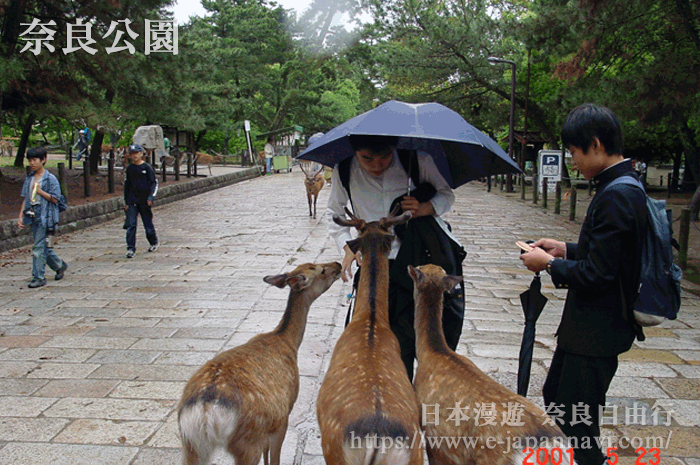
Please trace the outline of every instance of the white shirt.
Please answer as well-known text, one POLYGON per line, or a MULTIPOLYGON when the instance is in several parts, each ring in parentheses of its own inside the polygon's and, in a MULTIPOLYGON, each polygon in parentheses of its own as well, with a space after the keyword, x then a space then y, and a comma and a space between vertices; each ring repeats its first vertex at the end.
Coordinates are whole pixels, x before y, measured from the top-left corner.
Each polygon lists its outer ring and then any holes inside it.
MULTIPOLYGON (((368 222, 375 221, 388 216, 390 206, 396 197, 408 195, 409 183, 411 191, 415 187, 398 159, 398 154, 394 150, 394 158, 391 164, 378 178, 366 172, 354 156, 352 160, 350 172, 350 189, 352 193, 352 210, 354 205, 354 215, 368 222)), ((454 202, 454 193, 440 173, 431 156, 418 150, 419 178, 421 182, 428 182, 436 188, 437 193, 430 201, 435 211, 434 216, 441 227, 457 242, 440 216, 449 211, 454 202)), ((353 228, 341 226, 332 221, 332 215, 345 216, 344 207, 349 205, 349 198, 340 180, 337 165, 333 171, 331 182, 331 190, 326 213, 329 224, 329 233, 337 245, 339 252, 343 255, 343 248, 347 241, 352 239, 356 233, 353 228)), ((400 247, 398 238, 393 241, 389 259, 395 258, 400 247)))
POLYGON ((273 145, 268 142, 264 147, 265 157, 268 158, 273 158, 275 150, 274 149, 273 145))

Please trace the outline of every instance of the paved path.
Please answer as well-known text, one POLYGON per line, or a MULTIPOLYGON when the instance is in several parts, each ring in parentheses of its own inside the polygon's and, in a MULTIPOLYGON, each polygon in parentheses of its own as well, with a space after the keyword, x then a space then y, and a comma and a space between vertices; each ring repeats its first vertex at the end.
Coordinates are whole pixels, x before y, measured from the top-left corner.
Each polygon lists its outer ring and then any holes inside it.
MULTIPOLYGON (((71 264, 65 279, 36 290, 27 289, 31 261, 27 247, 0 256, 0 464, 45 465, 174 464, 180 460, 175 408, 186 380, 200 365, 220 351, 276 326, 286 302, 287 291, 266 285, 261 279, 304 262, 338 260, 337 250, 327 237, 327 219, 309 219, 300 171, 258 178, 155 209, 155 223, 162 246, 156 253, 146 253, 144 230, 139 226, 136 258, 127 261, 121 220, 59 237, 55 250, 71 264)), ((464 266, 468 308, 459 350, 499 381, 514 389, 523 318, 518 295, 526 289, 533 275, 520 266, 515 240, 545 236, 575 239, 574 228, 562 226, 564 219, 502 194, 486 193, 483 185, 476 183, 458 189, 456 206, 448 218, 469 253, 464 266)), ((615 441, 624 436, 648 450, 647 438, 671 438, 670 444, 662 444, 663 464, 700 465, 700 299, 686 292, 679 319, 649 331, 647 340, 625 355, 609 393, 609 403, 619 406, 617 426, 606 426, 604 438, 615 441), (672 410, 670 426, 663 424, 672 410)), ((293 412, 283 451, 283 464, 323 464, 314 402, 334 345, 342 330, 348 286, 339 281, 312 306, 305 338, 300 350, 301 391, 293 412)), ((539 322, 529 397, 541 403, 540 390, 555 343, 553 335, 563 306, 564 292, 553 288, 549 279, 542 279, 549 301, 539 322)), ((628 447, 620 464, 633 464, 638 454, 628 447)), ((233 462, 220 453, 214 463, 228 465, 233 462)), ((329 189, 322 190, 318 205, 326 205, 329 189)))

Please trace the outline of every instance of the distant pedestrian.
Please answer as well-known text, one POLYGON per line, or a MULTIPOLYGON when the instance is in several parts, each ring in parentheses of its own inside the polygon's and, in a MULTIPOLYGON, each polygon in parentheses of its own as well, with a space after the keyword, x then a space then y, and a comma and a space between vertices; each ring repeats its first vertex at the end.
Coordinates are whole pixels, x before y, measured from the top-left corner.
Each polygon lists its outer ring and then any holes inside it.
POLYGON ((127 249, 126 258, 133 258, 136 251, 136 233, 138 217, 140 213, 149 245, 149 253, 158 250, 159 244, 153 222, 152 205, 158 189, 158 183, 155 172, 151 166, 143 160, 143 148, 137 144, 129 146, 129 156, 131 163, 126 170, 124 188, 124 196, 126 216, 125 224, 127 249))
POLYGON ((639 175, 640 180, 642 184, 642 185, 646 187, 647 183, 646 184, 647 172, 647 164, 642 160, 638 160, 636 165, 636 169, 639 175))
POLYGON ((86 132, 85 130, 80 130, 76 144, 74 144, 73 148, 78 148, 78 154, 76 157, 76 161, 80 161, 81 158, 85 155, 87 161, 88 155, 87 150, 89 146, 89 143, 86 132))
POLYGON ((264 148, 266 163, 266 174, 272 174, 273 162, 273 158, 275 154, 274 145, 273 146, 274 140, 274 136, 269 136, 266 143, 264 148))
POLYGON ((61 280, 68 266, 66 262, 58 257, 53 249, 53 235, 55 234, 59 219, 59 211, 58 204, 65 202, 60 190, 60 186, 56 177, 44 168, 48 156, 45 148, 34 148, 27 151, 26 158, 32 171, 25 180, 21 192, 21 196, 24 200, 21 207, 17 225, 21 230, 26 225, 30 225, 34 238, 34 243, 32 251, 33 260, 32 271, 32 279, 28 286, 30 288, 37 288, 46 285, 45 272, 46 265, 56 272, 55 280, 61 280))

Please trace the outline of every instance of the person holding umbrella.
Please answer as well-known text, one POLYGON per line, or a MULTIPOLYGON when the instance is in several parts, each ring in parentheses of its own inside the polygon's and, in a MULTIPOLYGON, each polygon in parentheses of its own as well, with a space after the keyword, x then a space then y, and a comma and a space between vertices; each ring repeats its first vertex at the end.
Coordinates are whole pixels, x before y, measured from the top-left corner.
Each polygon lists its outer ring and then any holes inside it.
POLYGON ((562 412, 561 430, 571 438, 576 438, 575 459, 579 465, 602 465, 607 459, 595 441, 600 434, 600 417, 605 404, 605 396, 618 366, 618 356, 631 348, 638 329, 632 327, 631 305, 625 305, 634 301, 640 280, 642 251, 647 225, 646 195, 643 190, 623 184, 606 187, 614 179, 624 176, 636 177, 630 160, 623 158, 623 140, 620 121, 610 109, 592 104, 584 104, 570 112, 561 131, 563 145, 570 151, 577 169, 597 186, 597 193, 590 205, 583 223, 578 243, 567 243, 551 239, 541 239, 531 244, 535 248, 520 257, 526 267, 533 272, 547 271, 556 287, 569 289, 557 335, 557 345, 543 389, 545 405, 562 412))
MULTIPOLYGON (((330 195, 326 215, 345 215, 344 208, 350 203, 356 216, 368 222, 375 221, 388 215, 395 203, 399 204, 402 211, 412 211, 412 222, 421 217, 432 217, 443 232, 457 242, 440 216, 449 211, 454 202, 454 193, 439 171, 431 156, 421 151, 415 152, 416 165, 408 169, 417 172, 421 183, 427 183, 433 186, 434 196, 420 201, 417 194, 407 192, 407 186, 411 186, 411 177, 401 161, 397 152, 398 136, 349 135, 349 143, 356 156, 339 163, 333 170, 330 195), (343 182, 343 170, 349 175, 349 181, 343 182), (343 186, 347 183, 349 191, 343 186)), ((398 262, 402 241, 397 236, 393 241, 390 256, 389 313, 391 327, 400 344, 402 358, 410 380, 413 376, 413 366, 415 355, 415 337, 413 325, 414 306, 412 285, 408 275, 406 262, 398 262), (409 284, 402 284, 409 279, 409 284)), ((329 220, 329 232, 344 257, 342 261, 342 279, 347 282, 351 276, 351 266, 353 262, 361 266, 361 256, 355 255, 345 243, 352 238, 350 228, 341 226, 329 220)), ((461 312, 445 312, 442 325, 446 328, 448 343, 454 350, 460 337, 464 310, 462 306, 461 312)), ((425 263, 409 263, 416 266, 425 263)))

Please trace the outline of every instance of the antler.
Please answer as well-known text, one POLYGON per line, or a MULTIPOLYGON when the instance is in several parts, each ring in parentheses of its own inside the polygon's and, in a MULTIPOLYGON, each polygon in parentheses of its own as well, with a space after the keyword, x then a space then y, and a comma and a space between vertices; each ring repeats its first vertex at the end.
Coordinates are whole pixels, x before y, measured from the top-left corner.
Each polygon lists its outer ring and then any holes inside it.
POLYGON ((360 219, 353 215, 347 207, 345 207, 345 212, 350 218, 349 220, 341 217, 337 215, 333 215, 333 221, 337 224, 341 226, 351 227, 355 227, 356 229, 361 230, 365 227, 366 223, 364 220, 360 219))
POLYGON ((403 224, 409 221, 412 216, 412 212, 407 211, 398 216, 396 216, 401 206, 397 205, 392 211, 389 216, 384 218, 380 219, 379 223, 382 228, 388 229, 393 226, 403 224))

